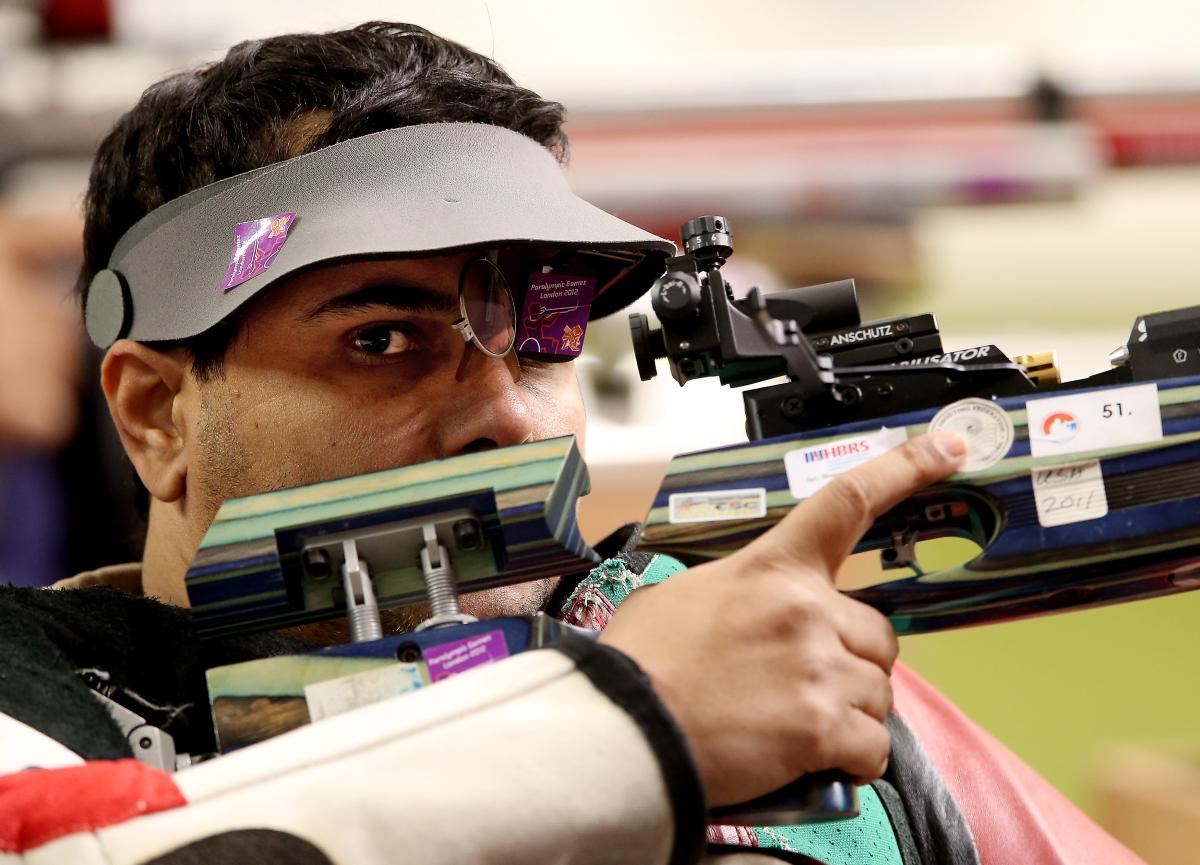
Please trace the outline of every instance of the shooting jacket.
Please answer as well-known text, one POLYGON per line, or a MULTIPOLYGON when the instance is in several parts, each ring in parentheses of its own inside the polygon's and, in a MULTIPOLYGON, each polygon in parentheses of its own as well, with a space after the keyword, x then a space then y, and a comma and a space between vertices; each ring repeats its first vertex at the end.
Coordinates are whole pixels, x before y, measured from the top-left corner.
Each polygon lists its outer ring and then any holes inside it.
MULTIPOLYGON (((709 827, 698 775, 682 736, 635 663, 611 648, 582 638, 509 658, 427 688, 339 715, 170 775, 132 760, 126 741, 78 673, 98 671, 149 720, 175 736, 182 750, 204 751, 208 740, 202 673, 205 667, 297 649, 279 636, 235 640, 201 651, 186 612, 140 596, 137 566, 107 569, 68 581, 77 591, 0 588, 0 865, 69 862, 84 865, 183 865, 202 862, 319 865, 394 863, 691 863, 749 865, 774 861, 922 865, 1006 865, 1140 862, 912 672, 898 666, 894 681, 899 718, 892 718, 893 756, 888 775, 862 792, 863 814, 855 820, 815 827, 709 827)), ((558 595, 565 619, 598 628, 633 588, 669 577, 680 566, 668 558, 622 554, 558 595)))

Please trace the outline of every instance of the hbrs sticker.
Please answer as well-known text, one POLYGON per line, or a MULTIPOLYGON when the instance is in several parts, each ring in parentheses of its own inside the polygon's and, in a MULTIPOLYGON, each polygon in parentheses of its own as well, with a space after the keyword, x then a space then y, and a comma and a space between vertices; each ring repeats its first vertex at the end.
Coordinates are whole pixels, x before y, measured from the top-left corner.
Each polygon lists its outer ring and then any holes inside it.
POLYGON ((809 498, 836 476, 901 444, 908 438, 905 428, 884 428, 874 432, 830 441, 810 447, 791 451, 785 454, 784 461, 790 491, 796 499, 809 498))

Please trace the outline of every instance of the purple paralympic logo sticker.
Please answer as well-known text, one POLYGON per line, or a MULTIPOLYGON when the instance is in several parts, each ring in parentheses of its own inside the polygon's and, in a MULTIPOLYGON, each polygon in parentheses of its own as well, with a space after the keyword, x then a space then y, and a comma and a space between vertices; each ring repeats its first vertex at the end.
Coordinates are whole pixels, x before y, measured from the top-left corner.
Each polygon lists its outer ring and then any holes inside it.
POLYGON ((266 271, 282 249, 297 215, 294 211, 239 223, 235 226, 233 248, 230 263, 222 287, 222 292, 227 292, 233 288, 266 271))
POLYGON ((580 354, 589 318, 596 280, 592 277, 553 273, 533 273, 529 279, 516 344, 517 350, 529 353, 560 355, 574 357, 580 354))
POLYGON ((428 648, 423 653, 432 683, 475 667, 508 657, 509 653, 502 630, 493 630, 428 648))

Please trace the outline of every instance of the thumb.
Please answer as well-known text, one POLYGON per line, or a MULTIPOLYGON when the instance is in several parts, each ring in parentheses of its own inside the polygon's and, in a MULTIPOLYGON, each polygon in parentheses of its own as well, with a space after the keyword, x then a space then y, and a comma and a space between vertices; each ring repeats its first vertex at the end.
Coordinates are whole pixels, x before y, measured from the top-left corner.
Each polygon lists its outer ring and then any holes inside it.
POLYGON ((821 562, 833 576, 877 517, 917 491, 950 475, 956 470, 965 455, 966 443, 956 433, 940 432, 919 436, 835 478, 813 496, 794 508, 778 525, 745 549, 755 555, 767 555, 776 560, 785 557, 803 562, 810 566, 821 562))

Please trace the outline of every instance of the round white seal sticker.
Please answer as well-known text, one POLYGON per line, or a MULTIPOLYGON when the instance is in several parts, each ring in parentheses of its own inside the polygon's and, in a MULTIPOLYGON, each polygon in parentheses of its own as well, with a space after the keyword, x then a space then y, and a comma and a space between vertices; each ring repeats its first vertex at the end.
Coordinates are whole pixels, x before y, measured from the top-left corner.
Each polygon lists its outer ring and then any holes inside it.
POLYGON ((966 473, 982 471, 1000 462, 1008 453, 1014 441, 1014 428, 1006 411, 992 401, 979 398, 968 398, 953 403, 940 410, 932 419, 929 426, 929 432, 947 431, 956 433, 963 437, 967 445, 967 454, 959 470, 966 473))

